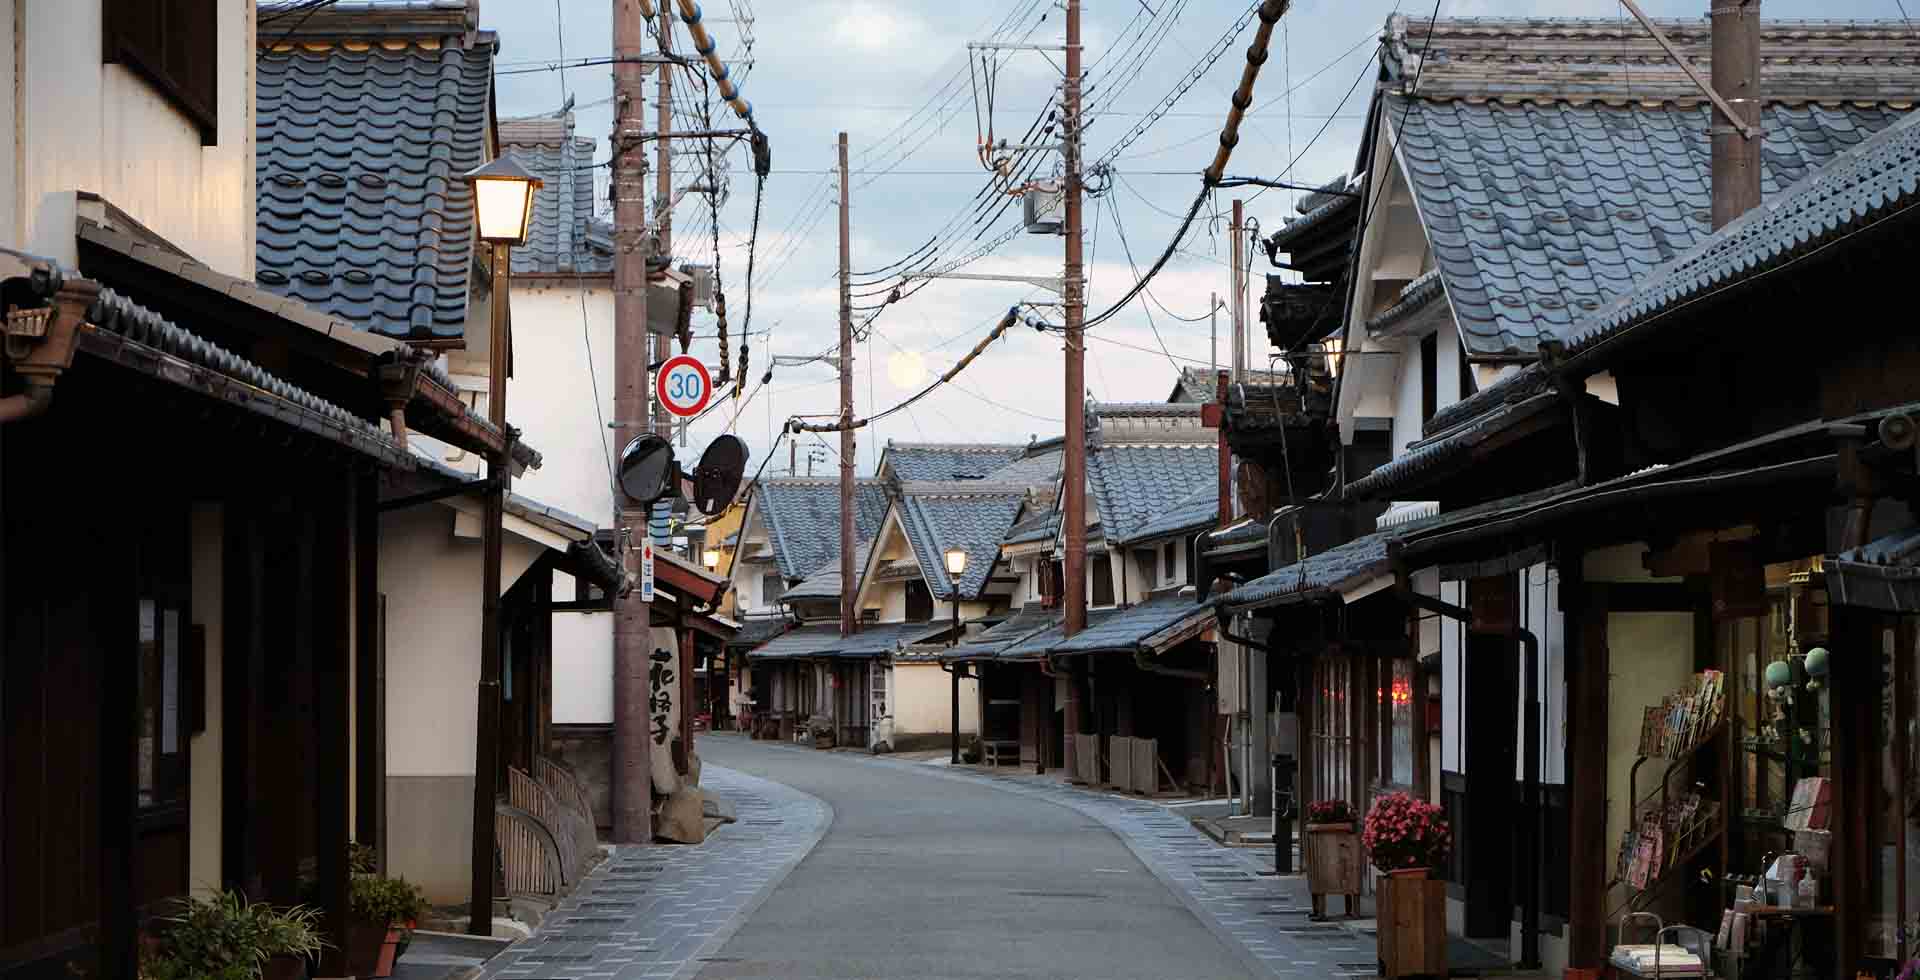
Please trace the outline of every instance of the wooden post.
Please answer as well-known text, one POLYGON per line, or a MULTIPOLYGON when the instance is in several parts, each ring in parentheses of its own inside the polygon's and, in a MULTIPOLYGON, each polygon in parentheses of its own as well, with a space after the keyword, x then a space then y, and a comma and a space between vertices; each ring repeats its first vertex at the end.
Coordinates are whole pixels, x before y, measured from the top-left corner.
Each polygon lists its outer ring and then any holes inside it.
POLYGON ((1081 0, 1065 0, 1065 71, 1062 100, 1062 141, 1064 145, 1064 196, 1065 226, 1063 296, 1065 310, 1064 339, 1064 424, 1062 514, 1064 545, 1063 568, 1063 636, 1072 637, 1085 627, 1087 616, 1084 379, 1084 337, 1085 299, 1083 277, 1083 186, 1080 155, 1081 129, 1081 0))
POLYGON ((355 836, 360 843, 376 848, 376 860, 383 870, 386 858, 380 831, 384 823, 384 734, 380 712, 381 681, 378 564, 379 519, 377 474, 369 469, 357 477, 354 496, 353 551, 355 702, 356 793, 355 836))
POLYGON ((1761 0, 1711 0, 1711 87, 1727 100, 1741 119, 1729 120, 1716 108, 1712 109, 1711 164, 1712 225, 1716 230, 1761 203, 1761 165, 1760 30, 1761 0), (1750 139, 1733 128, 1736 121, 1751 126, 1755 135, 1750 139))
MULTIPOLYGON (((1605 586, 1584 584, 1576 551, 1573 558, 1560 567, 1568 695, 1567 772, 1605 774, 1607 761, 1609 655, 1607 640, 1608 594, 1605 586)), ((1613 843, 1606 840, 1607 786, 1603 777, 1569 780, 1569 895, 1568 966, 1598 970, 1606 959, 1605 889, 1608 876, 1607 854, 1613 843)))
POLYGON ((351 526, 347 513, 353 503, 346 481, 337 481, 329 493, 323 490, 314 520, 312 579, 305 599, 313 605, 310 620, 316 633, 312 655, 314 774, 315 783, 314 840, 318 903, 323 913, 324 936, 333 946, 324 959, 336 975, 343 972, 350 904, 347 848, 350 820, 348 769, 350 733, 347 718, 349 698, 348 667, 354 651, 347 625, 352 578, 346 559, 351 526))
POLYGON ((847 134, 841 131, 838 138, 839 208, 839 383, 840 401, 839 566, 842 584, 839 607, 841 636, 852 636, 858 629, 856 609, 857 591, 853 564, 855 547, 854 468, 855 443, 852 428, 852 369, 853 351, 850 269, 850 191, 847 134))
MULTIPOLYGON (((619 445, 646 432, 651 409, 645 263, 652 250, 646 210, 646 157, 644 151, 644 19, 637 0, 612 0, 615 115, 611 144, 611 179, 614 202, 614 260, 615 398, 613 426, 619 445)), ((649 605, 637 587, 615 598, 613 693, 614 723, 611 787, 614 844, 651 842, 651 748, 648 736, 649 660, 652 647, 649 605)), ((623 535, 621 559, 628 572, 637 574, 638 541, 633 535, 646 533, 647 515, 644 510, 616 500, 616 532, 623 535)))

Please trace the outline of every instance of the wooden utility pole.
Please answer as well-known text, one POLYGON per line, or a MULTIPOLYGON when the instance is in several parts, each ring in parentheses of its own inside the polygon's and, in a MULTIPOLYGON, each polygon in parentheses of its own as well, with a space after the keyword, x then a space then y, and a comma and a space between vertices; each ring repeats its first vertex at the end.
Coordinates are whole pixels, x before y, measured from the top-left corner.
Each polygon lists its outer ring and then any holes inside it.
MULTIPOLYGON (((1087 614, 1085 481, 1086 467, 1084 404, 1084 339, 1083 225, 1081 155, 1081 0, 1065 0, 1065 77, 1063 82, 1062 125, 1064 152, 1065 267, 1064 272, 1065 335, 1064 432, 1062 514, 1065 552, 1063 558, 1064 636, 1072 637, 1085 627, 1087 614)), ((1069 733, 1077 732, 1077 717, 1069 717, 1069 733)), ((1076 703, 1069 701, 1069 714, 1077 716, 1076 703)))
MULTIPOLYGON (((644 19, 637 0, 613 0, 615 122, 612 137, 611 183, 614 200, 615 387, 614 430, 619 446, 648 431, 651 406, 647 312, 647 260, 651 251, 646 200, 643 106, 644 100, 644 19)), ((614 843, 647 843, 651 841, 651 764, 648 737, 648 671, 651 643, 650 610, 638 587, 614 599, 614 720, 612 798, 614 843)), ((640 538, 647 534, 647 513, 619 497, 615 503, 616 530, 623 535, 622 565, 637 576, 640 538)))
MULTIPOLYGON (((654 229, 659 254, 672 258, 672 221, 673 197, 671 155, 672 111, 672 65, 666 61, 671 54, 672 22, 671 3, 662 3, 659 10, 657 31, 660 59, 654 67, 658 78, 654 229)), ((673 418, 658 404, 656 391, 652 416, 654 432, 664 438, 672 438, 673 418)), ((672 356, 672 339, 664 334, 653 337, 652 363, 661 363, 672 356)))
POLYGON ((1711 84, 1739 118, 1731 120, 1716 107, 1712 111, 1711 150, 1712 226, 1717 229, 1760 204, 1761 196, 1760 0, 1711 0, 1711 84), (1735 123, 1745 124, 1751 136, 1741 133, 1735 123))
POLYGON ((1232 203, 1231 240, 1231 332, 1231 380, 1237 383, 1245 380, 1247 346, 1246 341, 1245 295, 1247 287, 1245 272, 1244 201, 1236 198, 1232 203))
POLYGON ((843 131, 838 135, 839 213, 839 253, 838 260, 840 352, 839 356, 840 420, 840 572, 841 576, 840 627, 842 636, 851 636, 856 630, 853 554, 855 545, 854 519, 854 446, 852 392, 852 318, 850 280, 850 191, 847 134, 843 131))

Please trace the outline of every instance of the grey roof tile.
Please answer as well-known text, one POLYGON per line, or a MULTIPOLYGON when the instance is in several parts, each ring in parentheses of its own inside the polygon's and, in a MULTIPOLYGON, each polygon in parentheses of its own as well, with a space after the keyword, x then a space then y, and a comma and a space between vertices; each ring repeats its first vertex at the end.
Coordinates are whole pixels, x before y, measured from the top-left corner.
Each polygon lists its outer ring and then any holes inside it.
POLYGON ((1088 627, 1076 635, 1053 644, 1048 652, 1055 655, 1164 650, 1169 640, 1178 639, 1215 617, 1211 605, 1200 603, 1191 595, 1173 594, 1158 597, 1125 609, 1115 610, 1095 621, 1090 617, 1088 627))
MULTIPOLYGON (((1541 335, 1561 333, 1708 236, 1710 225, 1708 108, 1696 105, 1505 104, 1387 96, 1384 110, 1399 131, 1396 152, 1412 186, 1452 311, 1472 354, 1525 355, 1533 352, 1541 335)), ((1764 109, 1763 192, 1769 198, 1905 114, 1890 106, 1774 104, 1764 109)))
POLYGON ((570 114, 499 120, 500 141, 520 164, 544 182, 536 195, 533 226, 527 243, 512 250, 513 273, 608 275, 613 267, 611 242, 593 234, 595 204, 592 162, 594 140, 574 136, 574 116, 570 114))
MULTIPOLYGON (((839 486, 837 480, 805 479, 774 479, 761 481, 757 490, 774 557, 783 577, 795 583, 839 559, 839 486)), ((877 533, 888 505, 885 488, 878 480, 858 479, 855 489, 855 543, 871 540, 877 533)))
POLYGON ((1556 392, 1542 392, 1522 400, 1494 403, 1490 409, 1463 425, 1442 435, 1434 436, 1410 445, 1405 452, 1345 486, 1342 494, 1349 499, 1389 497, 1413 486, 1420 475, 1463 457, 1498 433, 1521 421, 1556 409, 1564 403, 1556 392))
POLYGON ((464 332, 474 255, 471 191, 459 176, 483 162, 486 150, 493 44, 490 38, 471 46, 406 42, 400 46, 330 44, 318 51, 307 45, 258 52, 256 66, 257 279, 268 289, 332 311, 362 328, 390 336, 420 339, 459 338, 464 332))
POLYGON ((1309 557, 1305 561, 1288 565, 1246 582, 1217 599, 1216 603, 1234 611, 1271 605, 1287 599, 1332 593, 1382 573, 1388 568, 1388 543, 1409 528, 1399 526, 1375 532, 1309 557))
POLYGON ((1002 541, 1005 545, 1028 543, 1049 540, 1057 534, 1060 522, 1060 512, 1056 510, 1043 510, 1018 521, 1010 527, 1002 541))
POLYGON ((1213 525, 1218 519, 1218 489, 1216 485, 1202 485, 1166 509, 1154 515, 1130 533, 1127 541, 1136 542, 1193 533, 1213 525))
POLYGON ((1117 542, 1131 539, 1137 529, 1202 487, 1212 487, 1217 479, 1218 447, 1200 444, 1168 445, 1122 444, 1096 446, 1087 456, 1088 479, 1100 519, 1110 538, 1117 542))
POLYGON ((838 623, 823 623, 803 625, 777 637, 748 654, 753 659, 824 658, 828 657, 855 658, 890 657, 903 646, 925 636, 947 629, 947 624, 936 625, 923 622, 866 624, 852 636, 840 637, 838 623))
POLYGON ((1014 444, 941 444, 888 442, 881 461, 882 472, 900 481, 938 481, 984 479, 991 473, 1021 458, 1028 447, 1014 444))
POLYGON ((1029 452, 981 477, 983 483, 1014 485, 1032 488, 1051 488, 1058 480, 1062 466, 1063 452, 1058 449, 1048 449, 1035 452, 1029 452))
MULTIPOLYGON (((814 600, 838 597, 842 591, 842 580, 840 567, 836 556, 810 575, 781 594, 783 600, 814 600)), ((854 552, 853 565, 857 576, 864 569, 869 559, 874 542, 878 538, 871 538, 858 544, 854 552)))
POLYGON ((914 484, 905 484, 900 502, 902 523, 933 596, 944 599, 953 596, 955 585, 945 568, 944 553, 950 548, 963 548, 968 556, 966 571, 957 586, 962 597, 977 597, 984 589, 998 558, 998 546, 1019 512, 1024 495, 1021 491, 994 493, 917 490, 914 484))
POLYGON ((1038 603, 1032 603, 1014 612, 1011 616, 981 632, 965 643, 958 644, 940 657, 944 660, 963 660, 992 658, 1002 650, 1034 634, 1059 624, 1062 614, 1059 609, 1045 608, 1038 603))
POLYGON ((748 617, 741 621, 739 630, 725 644, 730 647, 741 648, 753 648, 761 645, 793 628, 796 624, 785 617, 763 617, 748 617))
MULTIPOLYGON (((1639 277, 1637 283, 1594 314, 1561 331, 1576 358, 1636 325, 1703 294, 1735 286, 1775 268, 1785 261, 1821 248, 1920 203, 1920 114, 1909 114, 1832 162, 1764 201, 1688 251, 1639 277)), ((1682 327, 1686 320, 1669 321, 1668 329, 1682 327)))

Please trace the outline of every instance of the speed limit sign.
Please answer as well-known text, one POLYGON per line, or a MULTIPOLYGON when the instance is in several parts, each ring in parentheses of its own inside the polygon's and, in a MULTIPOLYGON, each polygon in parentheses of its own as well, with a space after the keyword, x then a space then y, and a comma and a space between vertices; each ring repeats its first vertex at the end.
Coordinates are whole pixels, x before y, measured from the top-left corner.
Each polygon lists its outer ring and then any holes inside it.
POLYGON ((662 365, 656 376, 656 391, 659 402, 670 413, 676 416, 685 417, 696 415, 705 408, 711 397, 711 378, 705 365, 695 357, 683 354, 671 358, 662 365))

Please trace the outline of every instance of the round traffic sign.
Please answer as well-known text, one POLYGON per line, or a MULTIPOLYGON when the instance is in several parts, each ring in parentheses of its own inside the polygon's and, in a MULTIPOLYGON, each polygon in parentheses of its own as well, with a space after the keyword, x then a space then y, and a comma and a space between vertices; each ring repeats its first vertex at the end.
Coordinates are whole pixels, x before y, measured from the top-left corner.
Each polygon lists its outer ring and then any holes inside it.
POLYGON ((672 357, 662 365, 656 376, 656 388, 658 400, 667 411, 675 416, 688 417, 697 414, 707 406, 712 393, 711 378, 705 365, 695 357, 683 354, 672 357))

